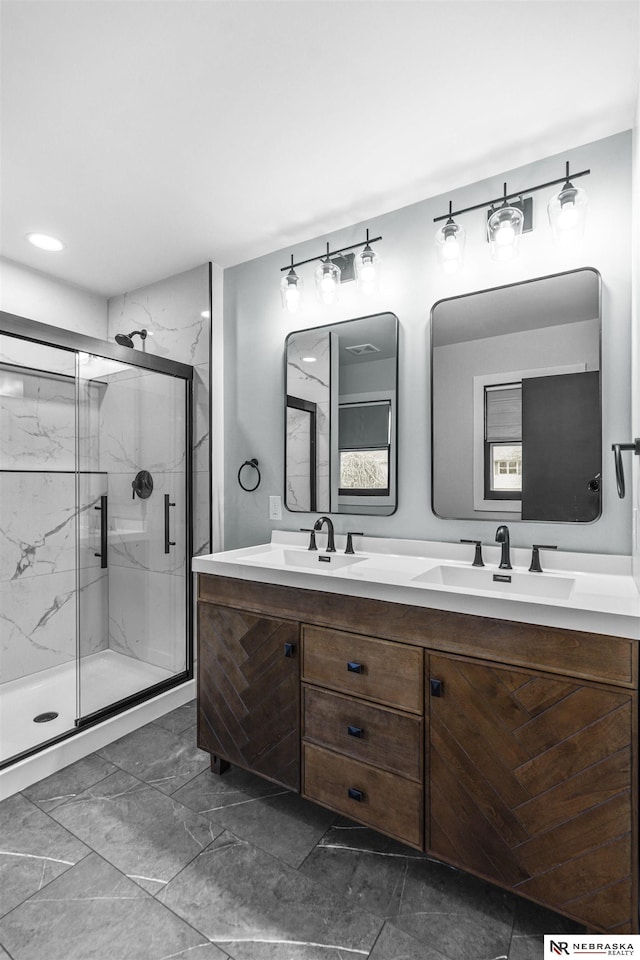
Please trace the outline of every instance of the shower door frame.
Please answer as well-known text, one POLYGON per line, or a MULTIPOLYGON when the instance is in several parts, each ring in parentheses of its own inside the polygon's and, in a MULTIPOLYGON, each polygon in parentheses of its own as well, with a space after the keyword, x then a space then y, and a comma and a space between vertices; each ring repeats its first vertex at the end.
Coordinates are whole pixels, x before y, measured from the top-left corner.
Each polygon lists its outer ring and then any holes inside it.
POLYGON ((75 718, 75 728, 19 754, 0 764, 1 768, 39 752, 43 749, 72 736, 79 730, 84 729, 146 701, 193 678, 194 674, 193 601, 193 578, 190 567, 193 542, 193 492, 192 488, 193 408, 193 366, 61 328, 0 310, 0 334, 6 335, 75 353, 87 353, 183 380, 185 384, 185 499, 186 506, 185 585, 186 667, 184 671, 113 703, 83 718, 75 718))

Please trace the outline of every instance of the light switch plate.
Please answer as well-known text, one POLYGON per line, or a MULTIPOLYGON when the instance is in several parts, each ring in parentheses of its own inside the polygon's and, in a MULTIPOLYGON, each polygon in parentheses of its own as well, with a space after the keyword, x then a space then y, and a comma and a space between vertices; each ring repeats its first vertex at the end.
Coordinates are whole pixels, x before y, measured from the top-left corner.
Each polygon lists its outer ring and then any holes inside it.
POLYGON ((282 520, 281 496, 269 496, 269 520, 282 520))

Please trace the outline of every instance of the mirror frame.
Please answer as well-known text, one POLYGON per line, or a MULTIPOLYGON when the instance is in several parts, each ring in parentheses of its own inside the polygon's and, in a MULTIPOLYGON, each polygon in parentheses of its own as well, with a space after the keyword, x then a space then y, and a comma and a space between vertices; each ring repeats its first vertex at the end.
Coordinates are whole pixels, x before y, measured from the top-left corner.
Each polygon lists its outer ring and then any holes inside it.
MULTIPOLYGON (((432 514, 438 519, 449 520, 487 522, 497 522, 497 515, 501 512, 499 507, 494 511, 485 511, 492 517, 472 516, 445 516, 436 512, 435 503, 434 395, 434 348, 433 344, 434 324, 434 312, 440 304, 466 299, 478 295, 516 288, 546 280, 550 280, 579 273, 590 272, 594 274, 597 285, 597 302, 599 323, 598 342, 599 363, 598 368, 599 377, 598 396, 601 435, 600 440, 600 497, 599 512, 593 519, 580 521, 566 520, 527 519, 523 520, 521 516, 511 518, 510 522, 588 524, 596 523, 602 517, 603 507, 602 473, 603 457, 602 416, 603 412, 602 395, 602 277, 599 269, 589 266, 584 266, 526 279, 508 284, 503 284, 439 299, 433 304, 430 312, 429 327, 430 413, 429 419, 430 433, 430 477, 431 483, 430 506, 432 514)), ((505 519, 509 520, 508 512, 505 519)))
MULTIPOLYGON (((399 359, 400 325, 398 317, 393 311, 383 310, 375 313, 326 324, 290 331, 286 336, 284 346, 283 381, 284 413, 283 419, 284 435, 283 466, 283 500, 285 509, 292 515, 306 516, 325 513, 337 516, 366 516, 383 517, 392 516, 398 510, 398 467, 399 461, 398 450, 399 438, 398 434, 399 422, 398 408, 399 404, 399 359), (314 331, 335 330, 349 323, 377 318, 386 315, 395 321, 395 401, 392 416, 392 448, 390 460, 390 475, 393 469, 394 483, 391 488, 395 490, 395 500, 386 513, 368 513, 364 511, 352 512, 348 510, 338 511, 328 508, 324 510, 319 507, 314 511, 292 510, 287 504, 287 376, 289 340, 294 336, 314 331)), ((333 439, 331 440, 329 453, 330 475, 331 468, 333 439)), ((363 497, 363 503, 371 498, 363 497)), ((332 426, 330 417, 330 438, 332 426)))

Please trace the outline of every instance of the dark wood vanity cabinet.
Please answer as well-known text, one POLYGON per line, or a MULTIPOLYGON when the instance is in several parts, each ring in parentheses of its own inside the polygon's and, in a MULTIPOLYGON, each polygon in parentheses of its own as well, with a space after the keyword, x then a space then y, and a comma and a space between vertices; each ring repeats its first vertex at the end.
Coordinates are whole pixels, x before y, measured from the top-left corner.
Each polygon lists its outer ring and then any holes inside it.
POLYGON ((603 929, 629 932, 634 925, 632 748, 633 742, 632 696, 629 692, 458 658, 431 655, 430 676, 440 681, 440 696, 432 696, 430 715, 430 848, 434 855, 603 929))
POLYGON ((220 770, 220 761, 233 763, 262 775, 296 791, 300 789, 299 709, 300 699, 299 670, 299 629, 297 623, 259 616, 240 610, 208 603, 198 603, 198 746, 212 755, 212 768, 220 770))
POLYGON ((212 768, 219 771, 221 759, 255 771, 357 821, 577 920, 595 932, 638 933, 637 726, 638 643, 634 640, 220 577, 199 575, 199 746, 212 754, 212 768))

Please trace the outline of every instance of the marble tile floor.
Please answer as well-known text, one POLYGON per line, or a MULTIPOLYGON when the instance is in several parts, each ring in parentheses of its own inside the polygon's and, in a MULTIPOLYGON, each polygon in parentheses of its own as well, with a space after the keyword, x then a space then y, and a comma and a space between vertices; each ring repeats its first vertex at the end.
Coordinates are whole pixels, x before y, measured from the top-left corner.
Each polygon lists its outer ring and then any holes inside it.
POLYGON ((577 925, 337 816, 276 785, 235 768, 220 778, 210 772, 208 755, 196 748, 194 703, 190 703, 0 803, 0 960, 327 960, 540 960, 543 933, 579 932, 577 925))

